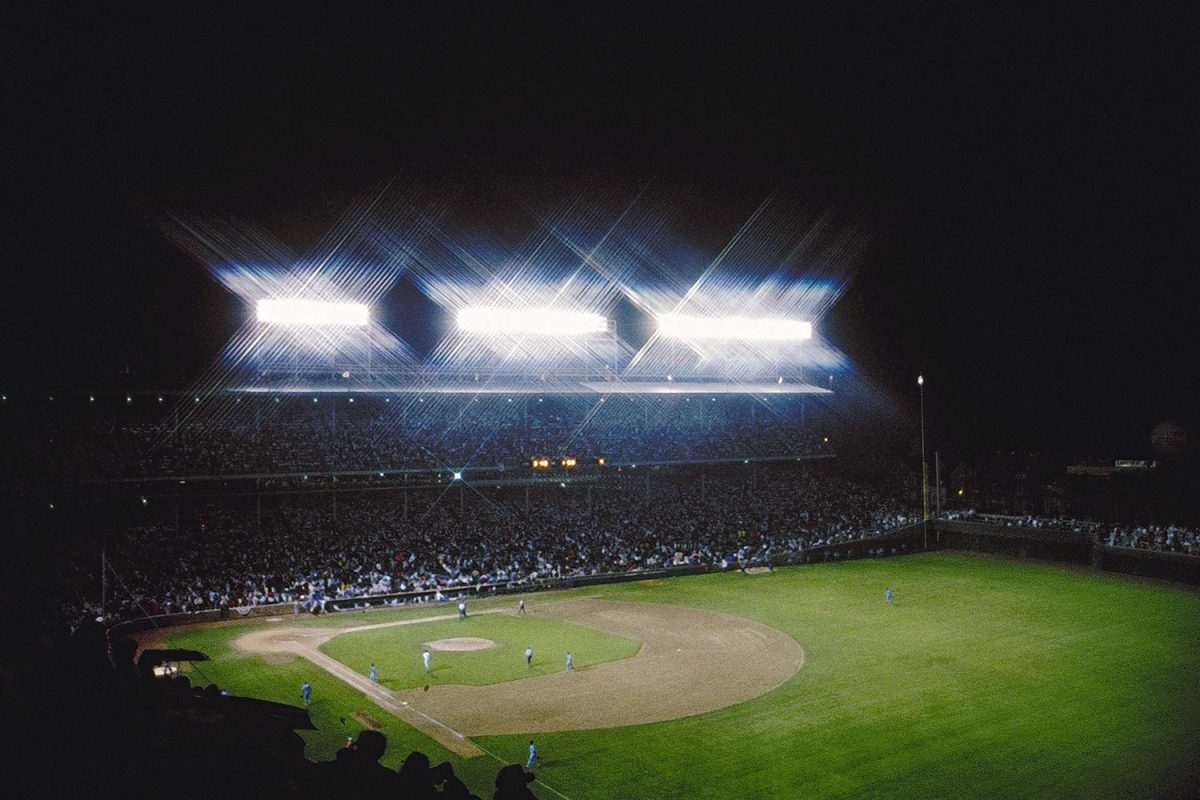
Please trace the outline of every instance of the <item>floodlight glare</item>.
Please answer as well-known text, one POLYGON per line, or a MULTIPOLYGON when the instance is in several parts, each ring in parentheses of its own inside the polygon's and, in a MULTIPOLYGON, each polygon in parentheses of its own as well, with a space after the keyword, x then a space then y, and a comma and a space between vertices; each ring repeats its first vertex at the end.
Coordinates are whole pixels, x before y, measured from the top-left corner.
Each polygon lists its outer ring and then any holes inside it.
POLYGON ((658 332, 665 337, 684 339, 778 341, 789 341, 806 340, 812 338, 812 324, 808 322, 777 318, 712 317, 669 314, 658 318, 658 332))
POLYGON ((523 309, 482 307, 468 307, 457 311, 457 324, 460 331, 483 334, 513 334, 557 336, 586 335, 606 332, 607 320, 602 316, 587 312, 568 311, 544 307, 523 309))
POLYGON ((304 326, 364 326, 369 324, 369 309, 365 305, 353 303, 339 303, 290 299, 270 299, 257 301, 257 319, 261 322, 281 325, 304 326))

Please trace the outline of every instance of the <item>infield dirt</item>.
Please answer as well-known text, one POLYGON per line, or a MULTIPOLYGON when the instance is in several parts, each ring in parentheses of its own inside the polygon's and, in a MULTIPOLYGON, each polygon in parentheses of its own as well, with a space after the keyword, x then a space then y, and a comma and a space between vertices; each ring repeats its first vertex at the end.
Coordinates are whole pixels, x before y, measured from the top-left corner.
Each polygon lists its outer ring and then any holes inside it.
MULTIPOLYGON (((275 627, 246 634, 233 642, 239 649, 277 657, 285 652, 304 657, 365 692, 373 701, 466 757, 479 752, 462 738, 471 736, 602 728, 662 721, 720 709, 758 696, 784 683, 804 664, 804 652, 798 643, 782 632, 747 619, 696 608, 585 598, 539 602, 535 613, 639 640, 643 645, 635 657, 592 666, 578 664, 576 670, 481 686, 446 685, 391 691, 374 684, 318 650, 319 645, 338 635, 378 626, 324 629, 275 627)), ((426 619, 383 624, 420 624, 426 619)))

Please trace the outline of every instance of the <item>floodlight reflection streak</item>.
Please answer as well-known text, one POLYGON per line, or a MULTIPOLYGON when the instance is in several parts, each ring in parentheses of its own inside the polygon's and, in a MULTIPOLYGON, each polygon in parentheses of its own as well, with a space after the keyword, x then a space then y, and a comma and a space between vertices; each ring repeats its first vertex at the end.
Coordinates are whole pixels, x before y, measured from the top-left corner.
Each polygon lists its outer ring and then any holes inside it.
POLYGON ((355 303, 317 301, 297 299, 264 299, 258 301, 256 308, 257 318, 260 322, 282 325, 297 326, 334 326, 361 327, 370 324, 370 312, 366 305, 355 303))
POLYGON ((553 336, 582 336, 607 332, 609 322, 598 314, 542 307, 517 309, 474 306, 460 309, 457 314, 457 324, 460 331, 481 334, 517 334, 553 336))
POLYGON ((665 337, 689 340, 760 341, 799 341, 812 339, 812 326, 810 322, 778 318, 717 317, 671 314, 658 318, 658 331, 665 337))

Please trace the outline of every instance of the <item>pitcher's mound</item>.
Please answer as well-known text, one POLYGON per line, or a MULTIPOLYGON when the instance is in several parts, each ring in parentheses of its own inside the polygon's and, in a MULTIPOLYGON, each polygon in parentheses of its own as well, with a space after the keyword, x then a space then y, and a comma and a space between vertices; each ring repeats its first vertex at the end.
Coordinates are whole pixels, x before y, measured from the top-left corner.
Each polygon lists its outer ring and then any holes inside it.
POLYGON ((456 637, 437 640, 424 644, 428 649, 436 651, 455 651, 460 652, 482 650, 497 646, 492 640, 476 637, 456 637))

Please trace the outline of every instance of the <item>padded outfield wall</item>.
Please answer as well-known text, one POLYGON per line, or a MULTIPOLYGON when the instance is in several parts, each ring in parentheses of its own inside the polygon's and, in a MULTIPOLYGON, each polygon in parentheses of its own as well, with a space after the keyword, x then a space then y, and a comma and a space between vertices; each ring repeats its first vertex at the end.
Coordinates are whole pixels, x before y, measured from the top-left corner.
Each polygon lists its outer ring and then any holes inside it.
POLYGON ((937 530, 930 547, 967 550, 1079 564, 1089 564, 1106 571, 1200 585, 1200 556, 1103 545, 1098 542, 1094 534, 1062 529, 1006 526, 970 521, 938 521, 931 523, 931 530, 937 530))

